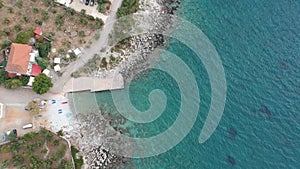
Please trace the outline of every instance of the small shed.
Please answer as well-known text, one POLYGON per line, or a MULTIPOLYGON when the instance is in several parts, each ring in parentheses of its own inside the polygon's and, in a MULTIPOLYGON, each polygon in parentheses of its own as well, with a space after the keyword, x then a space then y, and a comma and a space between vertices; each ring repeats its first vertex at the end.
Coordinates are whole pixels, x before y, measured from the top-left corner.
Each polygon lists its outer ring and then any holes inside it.
POLYGON ((74 49, 73 51, 77 57, 80 53, 81 55, 81 52, 79 48, 74 49))
POLYGON ((42 35, 42 29, 38 28, 37 27, 34 31, 34 34, 39 37, 40 36, 42 35))
POLYGON ((27 85, 29 86, 33 86, 32 85, 34 81, 35 77, 31 77, 30 76, 29 81, 27 85))
POLYGON ((55 71, 57 72, 61 70, 60 66, 59 65, 55 65, 54 68, 55 71))
POLYGON ((59 64, 61 62, 61 58, 54 58, 54 62, 55 64, 59 64))
POLYGON ((46 69, 44 69, 42 73, 43 73, 47 76, 50 77, 50 70, 46 69))

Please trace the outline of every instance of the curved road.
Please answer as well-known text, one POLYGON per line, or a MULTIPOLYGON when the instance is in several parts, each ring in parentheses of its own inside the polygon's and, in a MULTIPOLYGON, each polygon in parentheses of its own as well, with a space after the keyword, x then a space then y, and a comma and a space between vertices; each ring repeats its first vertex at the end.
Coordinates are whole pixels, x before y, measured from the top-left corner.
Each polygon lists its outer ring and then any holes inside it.
POLYGON ((80 57, 74 62, 70 63, 66 68, 64 68, 62 76, 57 79, 53 81, 54 86, 53 87, 50 91, 52 93, 59 93, 63 92, 63 88, 67 81, 71 79, 71 74, 75 71, 79 69, 81 67, 90 59, 103 48, 107 46, 108 42, 109 35, 113 28, 113 24, 116 19, 116 15, 117 9, 121 6, 122 0, 114 0, 111 7, 111 12, 107 19, 105 24, 103 28, 100 33, 100 38, 92 43, 90 48, 84 50, 80 57))

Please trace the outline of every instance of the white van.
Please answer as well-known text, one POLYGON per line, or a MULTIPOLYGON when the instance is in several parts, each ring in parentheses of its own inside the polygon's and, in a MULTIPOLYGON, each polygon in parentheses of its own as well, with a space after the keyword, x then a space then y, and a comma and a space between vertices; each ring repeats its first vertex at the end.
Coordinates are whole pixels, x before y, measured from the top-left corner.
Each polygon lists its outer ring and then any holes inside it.
POLYGON ((33 125, 34 124, 30 123, 25 125, 21 128, 25 129, 28 129, 33 127, 33 125))

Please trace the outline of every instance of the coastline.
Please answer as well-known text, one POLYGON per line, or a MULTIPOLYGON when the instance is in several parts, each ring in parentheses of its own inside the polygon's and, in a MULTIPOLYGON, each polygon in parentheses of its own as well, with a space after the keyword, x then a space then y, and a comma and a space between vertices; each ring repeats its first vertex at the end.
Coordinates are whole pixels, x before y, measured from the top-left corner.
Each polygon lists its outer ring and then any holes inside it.
MULTIPOLYGON (((124 146, 118 146, 118 136, 125 131, 117 128, 112 128, 110 124, 112 119, 113 120, 120 118, 120 123, 125 123, 126 119, 122 117, 117 117, 111 116, 104 118, 103 113, 104 113, 102 108, 97 106, 97 102, 94 97, 94 93, 78 92, 80 93, 69 93, 67 96, 69 99, 72 112, 77 112, 71 123, 73 130, 65 133, 75 147, 79 148, 81 154, 84 158, 85 164, 85 168, 90 167, 102 167, 104 166, 109 167, 113 166, 116 168, 130 163, 130 159, 118 156, 118 155, 110 152, 111 149, 117 149, 120 151, 130 151, 134 152, 134 150, 124 150, 124 146), (80 95, 81 101, 75 100, 76 95, 80 95), (77 106, 74 104, 84 104, 85 109, 81 106, 77 106), (96 127, 97 131, 93 131, 96 127)), ((152 63, 159 61, 159 59, 150 54, 157 48, 163 48, 167 46, 168 42, 168 37, 164 37, 163 35, 151 34, 146 34, 144 35, 140 35, 132 38, 130 42, 131 46, 125 53, 124 60, 111 70, 102 69, 96 73, 97 77, 109 77, 117 72, 122 74, 126 82, 133 78, 140 70, 144 70, 150 68, 152 63)), ((140 0, 140 10, 136 13, 151 12, 158 14, 174 14, 180 3, 178 0, 164 0, 157 2, 154 0, 149 1, 145 0, 140 0), (170 5, 174 2, 174 6, 170 5)), ((172 20, 166 23, 160 20, 162 22, 157 24, 160 29, 171 28, 167 24, 172 24, 172 20)))

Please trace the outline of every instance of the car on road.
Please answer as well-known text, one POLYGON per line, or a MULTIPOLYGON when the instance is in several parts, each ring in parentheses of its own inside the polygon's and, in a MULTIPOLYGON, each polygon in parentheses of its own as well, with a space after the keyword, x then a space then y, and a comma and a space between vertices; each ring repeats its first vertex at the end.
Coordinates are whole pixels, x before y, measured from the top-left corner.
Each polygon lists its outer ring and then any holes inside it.
POLYGON ((89 0, 86 0, 85 5, 89 5, 89 0))

